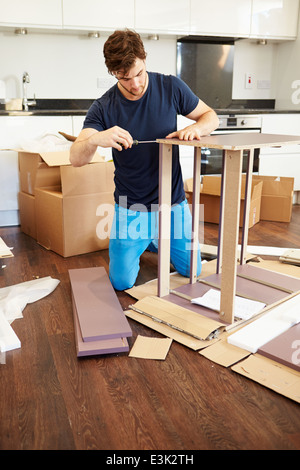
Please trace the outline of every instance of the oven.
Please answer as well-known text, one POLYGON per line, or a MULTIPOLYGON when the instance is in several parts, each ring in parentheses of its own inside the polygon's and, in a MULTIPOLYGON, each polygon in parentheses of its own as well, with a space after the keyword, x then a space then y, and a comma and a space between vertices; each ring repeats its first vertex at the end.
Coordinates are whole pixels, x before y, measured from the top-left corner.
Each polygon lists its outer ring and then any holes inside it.
MULTIPOLYGON (((219 127, 210 135, 241 133, 239 132, 248 133, 261 133, 261 126, 262 118, 258 115, 222 115, 218 116, 219 120, 219 127)), ((222 150, 216 149, 209 149, 203 148, 201 156, 201 175, 210 174, 221 174, 222 170, 222 150)), ((258 173, 259 163, 259 149, 254 149, 253 170, 254 173, 258 173)), ((247 172, 248 152, 245 150, 243 157, 243 172, 247 172)))
MULTIPOLYGON (((259 115, 241 115, 229 114, 227 115, 218 115, 219 121, 219 126, 211 135, 240 133, 260 133, 262 125, 262 117, 259 115)), ((201 153, 201 175, 217 175, 222 173, 222 161, 223 157, 222 150, 218 149, 214 149, 202 148, 201 153)), ((180 146, 180 158, 183 175, 184 180, 192 177, 193 148, 186 146, 180 146)), ((253 173, 258 173, 259 169, 259 149, 254 149, 253 169, 253 173)), ((178 119, 178 129, 185 127, 192 123, 189 119, 179 116, 178 119)), ((246 150, 243 156, 243 172, 245 173, 247 169, 248 153, 246 150)))

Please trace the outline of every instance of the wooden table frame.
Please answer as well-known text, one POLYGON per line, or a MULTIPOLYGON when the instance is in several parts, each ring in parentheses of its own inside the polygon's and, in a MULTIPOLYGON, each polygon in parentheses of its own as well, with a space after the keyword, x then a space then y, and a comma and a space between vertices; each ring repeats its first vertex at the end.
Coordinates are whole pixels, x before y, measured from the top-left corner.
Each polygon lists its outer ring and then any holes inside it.
POLYGON ((201 162, 201 148, 215 148, 223 150, 223 167, 221 189, 220 216, 217 263, 217 273, 222 273, 221 280, 221 292, 220 317, 224 322, 233 323, 234 319, 234 300, 236 292, 237 249, 238 245, 242 170, 243 155, 244 151, 248 151, 248 166, 246 176, 245 199, 240 260, 241 265, 245 262, 248 238, 249 218, 249 209, 251 194, 253 159, 254 149, 264 147, 300 144, 300 136, 293 136, 266 134, 239 133, 204 137, 199 141, 183 141, 175 139, 157 139, 159 146, 159 208, 158 281, 158 296, 163 297, 169 294, 170 288, 170 225, 171 203, 172 145, 189 145, 194 147, 193 191, 192 210, 192 238, 190 283, 195 283, 197 279, 196 273, 197 253, 195 248, 198 244, 199 210, 201 162))

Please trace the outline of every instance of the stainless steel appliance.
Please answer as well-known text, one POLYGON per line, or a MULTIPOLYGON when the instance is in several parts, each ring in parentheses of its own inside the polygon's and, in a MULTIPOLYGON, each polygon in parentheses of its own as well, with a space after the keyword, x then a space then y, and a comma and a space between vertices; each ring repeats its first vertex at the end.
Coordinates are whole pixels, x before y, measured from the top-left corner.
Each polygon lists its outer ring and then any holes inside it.
POLYGON ((229 38, 196 38, 189 36, 177 40, 177 76, 183 80, 194 92, 198 96, 207 104, 214 109, 225 109, 233 107, 232 92, 234 55, 234 41, 229 38))
MULTIPOLYGON (((252 133, 260 133, 261 129, 262 119, 260 115, 219 115, 219 127, 210 135, 226 134, 230 134, 243 132, 252 133)), ((201 174, 221 174, 222 168, 222 151, 218 149, 210 149, 202 148, 201 165, 201 174)), ((257 173, 259 168, 259 149, 255 149, 254 153, 253 172, 257 173)), ((244 152, 243 159, 243 172, 246 172, 248 157, 248 152, 244 152)))
MULTIPOLYGON (((219 127, 210 135, 241 133, 261 133, 262 120, 261 115, 255 115, 229 114, 227 115, 218 115, 219 121, 219 127)), ((222 173, 222 163, 223 155, 222 150, 203 148, 201 156, 201 175, 213 174, 217 175, 222 173)), ((184 180, 192 177, 193 147, 185 146, 180 146, 180 158, 184 180)), ((178 129, 181 129, 194 122, 182 116, 178 116, 178 129)), ((253 172, 257 173, 259 169, 259 149, 254 150, 253 172)), ((243 172, 246 172, 248 159, 248 152, 245 151, 243 157, 243 172)))

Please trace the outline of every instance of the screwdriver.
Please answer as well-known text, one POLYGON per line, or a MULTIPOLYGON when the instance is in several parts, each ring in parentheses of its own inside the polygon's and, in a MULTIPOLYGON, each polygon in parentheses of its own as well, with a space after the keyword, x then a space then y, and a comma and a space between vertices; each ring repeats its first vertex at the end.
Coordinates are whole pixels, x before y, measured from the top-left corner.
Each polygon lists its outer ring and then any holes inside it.
MULTIPOLYGON (((135 145, 147 143, 147 144, 152 143, 156 143, 156 140, 150 141, 143 141, 133 140, 133 145, 135 145)), ((118 142, 118 144, 122 146, 123 148, 124 146, 124 145, 118 142)))
POLYGON ((143 143, 156 143, 156 140, 150 141, 143 141, 133 140, 133 145, 137 145, 143 143))

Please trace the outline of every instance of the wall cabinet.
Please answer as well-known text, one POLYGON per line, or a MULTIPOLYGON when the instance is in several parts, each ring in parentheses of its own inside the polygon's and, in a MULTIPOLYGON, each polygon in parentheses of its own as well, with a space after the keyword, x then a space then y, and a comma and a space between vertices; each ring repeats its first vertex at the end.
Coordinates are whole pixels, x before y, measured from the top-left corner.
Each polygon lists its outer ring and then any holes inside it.
POLYGON ((19 148, 23 141, 28 140, 36 139, 47 133, 55 133, 62 131, 72 135, 73 128, 71 116, 11 116, 6 117, 2 116, 0 119, 0 226, 19 225, 18 204, 19 181, 18 168, 18 155, 16 151, 4 150, 5 149, 15 149, 19 148))
POLYGON ((297 37, 297 33, 299 10, 299 0, 252 0, 252 11, 251 32, 250 37, 261 38, 273 38, 292 39, 297 37))
POLYGON ((91 30, 92 29, 99 30, 104 29, 112 30, 118 28, 134 28, 134 0, 109 0, 109 3, 105 0, 62 0, 63 10, 63 20, 64 28, 87 29, 91 30))
POLYGON ((44 30, 55 28, 79 32, 88 30, 111 31, 118 28, 133 28, 142 33, 151 33, 187 35, 247 37, 254 38, 293 39, 297 37, 297 30, 299 11, 299 0, 230 0, 226 1, 220 0, 162 0, 109 0, 45 0, 0 0, 0 27, 9 27, 24 26, 39 27, 44 30))
MULTIPOLYGON (((260 175, 278 176, 294 177, 294 191, 300 191, 300 145, 292 145, 289 146, 261 148, 260 155, 259 171, 260 175)), ((300 114, 276 114, 272 115, 262 115, 262 133, 288 135, 299 135, 300 123, 300 114)))
POLYGON ((37 26, 62 28, 62 17, 61 0, 8 0, 10 1, 0 0, 0 25, 13 26, 37 26))
POLYGON ((189 30, 190 8, 190 0, 163 0, 165 1, 157 0, 139 0, 135 2, 135 28, 140 31, 157 32, 168 34, 169 33, 177 33, 188 34, 189 30))
POLYGON ((191 21, 190 28, 191 34, 200 34, 205 35, 249 37, 251 21, 251 0, 229 0, 225 2, 218 0, 211 0, 208 2, 205 0, 191 0, 191 21))

